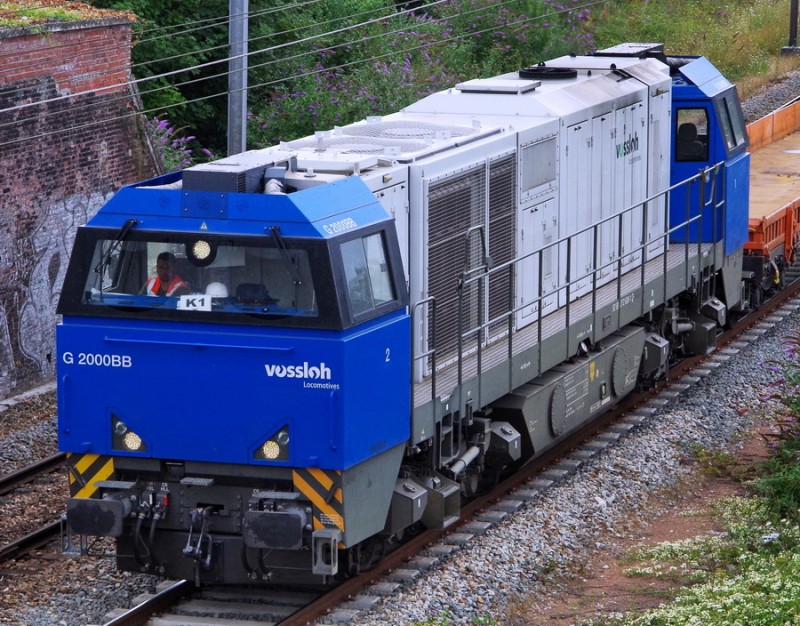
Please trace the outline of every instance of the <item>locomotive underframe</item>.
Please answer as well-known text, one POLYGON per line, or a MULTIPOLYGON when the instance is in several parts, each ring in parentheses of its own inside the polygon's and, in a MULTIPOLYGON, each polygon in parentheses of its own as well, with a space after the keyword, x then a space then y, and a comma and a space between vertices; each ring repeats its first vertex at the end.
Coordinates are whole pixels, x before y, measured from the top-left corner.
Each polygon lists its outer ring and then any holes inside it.
MULTIPOLYGON (((88 483, 98 489, 93 498, 71 497, 68 507, 70 511, 66 553, 94 554, 97 549, 82 538, 79 544, 72 543, 73 535, 116 537, 114 554, 121 569, 146 571, 204 582, 304 582, 310 585, 340 571, 339 550, 352 546, 384 526, 390 504, 385 496, 395 491, 409 494, 401 500, 408 505, 395 524, 405 529, 420 520, 424 507, 426 490, 409 479, 397 480, 403 446, 399 446, 343 472, 172 461, 115 457, 112 480, 100 480, 89 464, 92 456, 70 455, 70 473, 76 477, 84 470, 83 479, 72 483, 73 497, 88 483), (154 543, 152 533, 158 532, 158 541, 154 543)), ((105 467, 109 459, 100 457, 92 466, 105 467)), ((395 517, 402 508, 400 500, 395 500, 395 517)), ((387 523, 386 536, 392 534, 387 523)))

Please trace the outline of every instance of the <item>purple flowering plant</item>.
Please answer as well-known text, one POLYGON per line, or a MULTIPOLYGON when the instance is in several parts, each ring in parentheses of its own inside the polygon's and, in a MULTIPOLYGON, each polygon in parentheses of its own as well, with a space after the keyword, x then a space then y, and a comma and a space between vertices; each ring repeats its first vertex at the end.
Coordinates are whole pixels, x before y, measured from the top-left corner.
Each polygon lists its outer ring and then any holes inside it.
POLYGON ((796 520, 800 520, 800 423, 798 419, 800 415, 800 332, 796 332, 785 338, 784 351, 785 361, 781 362, 770 360, 764 364, 771 368, 778 366, 782 375, 773 385, 773 391, 769 396, 780 400, 788 410, 775 421, 775 431, 772 444, 772 456, 763 465, 761 469, 762 477, 756 482, 755 487, 758 492, 768 497, 779 516, 796 520))
POLYGON ((577 9, 579 0, 563 0, 558 4, 549 0, 523 0, 499 4, 491 0, 451 0, 445 3, 371 24, 356 36, 328 37, 314 42, 314 46, 301 61, 296 58, 284 68, 293 78, 272 84, 266 98, 267 105, 254 110, 249 117, 248 138, 252 147, 263 147, 309 135, 317 131, 396 111, 433 92, 450 87, 462 80, 516 70, 539 61, 546 55, 590 51, 591 41, 586 34, 590 12, 577 9))
POLYGON ((152 146, 164 173, 175 172, 191 166, 196 163, 213 159, 215 156, 212 151, 206 148, 200 148, 199 151, 202 156, 197 156, 192 146, 196 143, 196 137, 192 135, 183 135, 184 128, 175 128, 165 116, 156 116, 145 120, 145 126, 152 146))

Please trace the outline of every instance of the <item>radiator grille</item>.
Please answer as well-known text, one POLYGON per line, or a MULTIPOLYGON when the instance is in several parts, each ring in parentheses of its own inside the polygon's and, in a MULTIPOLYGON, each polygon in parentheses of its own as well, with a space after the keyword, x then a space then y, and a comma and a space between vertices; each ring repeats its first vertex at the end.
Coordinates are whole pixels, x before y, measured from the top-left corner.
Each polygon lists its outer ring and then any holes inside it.
MULTIPOLYGON (((489 253, 494 267, 513 260, 515 251, 516 197, 516 159, 514 154, 494 162, 490 165, 489 210, 489 253)), ((488 301, 489 309, 489 319, 493 319, 510 310, 513 305, 512 291, 514 282, 511 268, 495 272, 490 276, 488 301)), ((489 329, 490 336, 508 329, 508 320, 503 320, 489 329)))
MULTIPOLYGON (((446 365, 456 354, 460 332, 473 329, 486 321, 486 314, 492 319, 507 311, 513 300, 513 277, 509 269, 491 274, 488 281, 473 281, 464 287, 463 300, 459 300, 459 279, 465 271, 479 269, 484 263, 480 230, 474 230, 467 240, 467 232, 473 227, 482 226, 488 248, 487 252, 496 266, 514 259, 517 196, 516 191, 516 154, 489 163, 488 168, 483 165, 430 185, 428 201, 428 259, 429 293, 436 301, 435 319, 429 327, 428 342, 437 352, 438 365, 446 365)), ((463 352, 469 352, 477 347, 478 335, 473 334, 462 343, 463 352)), ((489 329, 491 335, 501 334, 509 327, 506 319, 489 329)))
MULTIPOLYGON (((463 330, 473 327, 477 321, 477 284, 472 284, 464 295, 465 308, 459 313, 459 298, 458 287, 459 277, 466 269, 478 267, 482 261, 480 239, 477 233, 467 241, 466 234, 469 228, 482 223, 486 196, 486 168, 482 166, 433 184, 429 188, 428 252, 429 294, 436 300, 436 313, 428 335, 429 346, 434 346, 440 359, 454 352, 458 344, 460 314, 463 330), (435 347, 433 341, 435 331, 435 347)), ((469 350, 471 346, 465 345, 465 349, 469 350)))

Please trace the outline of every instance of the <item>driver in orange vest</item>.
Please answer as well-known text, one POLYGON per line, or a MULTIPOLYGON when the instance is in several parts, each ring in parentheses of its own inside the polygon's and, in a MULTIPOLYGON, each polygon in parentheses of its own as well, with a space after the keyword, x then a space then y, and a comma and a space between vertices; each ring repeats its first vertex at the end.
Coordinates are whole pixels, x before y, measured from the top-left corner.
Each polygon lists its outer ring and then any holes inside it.
POLYGON ((175 261, 175 256, 169 252, 161 252, 157 258, 156 269, 157 275, 149 278, 143 290, 147 295, 160 296, 170 296, 175 297, 191 293, 191 289, 187 283, 178 275, 174 273, 175 261))

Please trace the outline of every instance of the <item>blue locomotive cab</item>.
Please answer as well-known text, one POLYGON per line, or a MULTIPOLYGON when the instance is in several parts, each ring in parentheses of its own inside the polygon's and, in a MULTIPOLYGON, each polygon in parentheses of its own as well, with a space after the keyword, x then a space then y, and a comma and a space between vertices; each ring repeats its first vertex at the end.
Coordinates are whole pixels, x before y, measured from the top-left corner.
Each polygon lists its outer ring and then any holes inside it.
MULTIPOLYGON (((153 229, 154 216, 134 219, 113 213, 114 201, 95 220, 79 232, 59 308, 65 322, 58 329, 62 402, 61 448, 70 451, 254 464, 276 462, 343 470, 408 439, 408 391, 395 395, 396 380, 409 377, 407 299, 391 220, 366 219, 364 209, 325 220, 317 226, 323 236, 308 236, 306 225, 270 220, 260 226, 261 234, 254 235, 252 225, 244 222, 240 233, 233 233, 237 223, 229 218, 222 233, 212 219, 202 218, 202 230, 182 230, 180 222, 198 223, 196 218, 160 216, 165 229, 153 229), (178 277, 180 288, 153 293, 155 269, 163 259, 172 264, 170 277, 160 282, 166 287, 178 277), (274 435, 288 444, 275 458, 261 452, 274 435), (252 420, 253 407, 263 406, 263 416, 252 420), (232 427, 220 431, 221 419, 232 427)), ((132 188, 138 199, 153 191, 132 188)), ((255 201, 273 200, 257 195, 255 201)))
MULTIPOLYGON (((302 562, 286 566, 311 571, 306 545, 318 551, 352 544, 383 529, 401 457, 410 433, 410 353, 406 287, 392 219, 358 178, 286 195, 223 193, 169 189, 169 177, 120 191, 78 234, 58 310, 64 319, 58 328, 59 447, 71 454, 72 492, 67 519, 76 534, 118 536, 122 553, 151 552, 152 563, 178 560, 190 534, 199 530, 186 516, 213 515, 215 541, 232 543, 226 554, 238 554, 242 542, 257 549, 296 550, 302 562), (171 501, 160 524, 166 538, 155 555, 125 528, 131 498, 142 506, 171 501), (362 507, 371 498, 375 507, 362 507)), ((336 573, 330 557, 315 555, 315 573, 336 573)), ((196 563, 212 556, 200 538, 190 547, 196 563)), ((190 559, 181 575, 193 577, 190 559)), ((223 576, 224 562, 209 579, 223 576)))
POLYGON ((671 185, 675 185, 685 180, 696 177, 688 192, 683 188, 672 193, 670 199, 670 223, 672 227, 689 222, 688 226, 673 230, 671 240, 675 242, 718 242, 724 239, 726 256, 740 250, 747 240, 749 193, 749 157, 744 119, 735 87, 704 57, 671 57, 673 72, 671 185), (716 168, 700 175, 707 168, 716 168))

